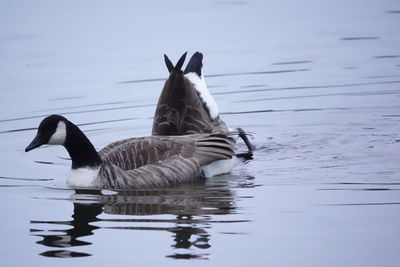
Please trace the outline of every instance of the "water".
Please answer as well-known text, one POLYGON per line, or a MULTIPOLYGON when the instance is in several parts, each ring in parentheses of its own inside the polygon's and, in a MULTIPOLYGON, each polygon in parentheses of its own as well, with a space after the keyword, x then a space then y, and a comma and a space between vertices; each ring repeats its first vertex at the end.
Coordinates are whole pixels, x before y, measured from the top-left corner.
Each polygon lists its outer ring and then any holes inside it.
POLYGON ((137 3, 126 1, 115 3, 104 1, 44 1, 0 1, 0 86, 1 92, 0 143, 2 152, 0 156, 1 266, 57 266, 84 265, 157 266, 179 265, 242 266, 248 264, 257 266, 396 266, 399 260, 400 184, 399 174, 400 138, 400 34, 399 1, 282 1, 192 1, 137 3), (65 179, 70 164, 67 153, 61 147, 47 147, 28 153, 23 153, 42 118, 53 113, 62 114, 80 126, 99 150, 110 142, 129 137, 149 135, 156 102, 167 74, 162 57, 165 52, 175 62, 185 50, 191 54, 198 50, 204 53, 206 81, 219 106, 224 120, 232 127, 241 127, 252 133, 252 140, 256 146, 255 159, 235 169, 232 174, 205 181, 159 189, 117 192, 106 190, 99 192, 76 192, 65 187, 65 179))

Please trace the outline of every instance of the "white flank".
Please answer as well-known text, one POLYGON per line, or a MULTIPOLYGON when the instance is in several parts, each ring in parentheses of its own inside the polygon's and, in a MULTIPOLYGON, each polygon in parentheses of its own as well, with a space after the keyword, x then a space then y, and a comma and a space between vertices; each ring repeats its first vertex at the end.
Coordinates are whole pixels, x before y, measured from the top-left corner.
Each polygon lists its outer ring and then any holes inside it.
POLYGON ((59 121, 57 125, 56 131, 55 131, 48 142, 48 144, 57 145, 63 145, 65 141, 66 137, 66 126, 65 122, 61 121, 59 121))
POLYGON ((202 170, 206 178, 210 178, 214 176, 231 172, 231 171, 235 166, 241 162, 242 161, 235 156, 230 159, 216 161, 202 167, 202 170))
POLYGON ((218 107, 213 97, 210 93, 206 85, 203 74, 200 78, 195 72, 192 72, 185 74, 185 76, 193 85, 196 91, 199 95, 204 104, 206 105, 210 113, 210 118, 214 119, 218 116, 219 112, 218 107))
POLYGON ((67 178, 67 184, 72 187, 91 187, 96 179, 100 170, 100 167, 95 168, 91 168, 85 167, 84 168, 72 169, 70 171, 67 178))

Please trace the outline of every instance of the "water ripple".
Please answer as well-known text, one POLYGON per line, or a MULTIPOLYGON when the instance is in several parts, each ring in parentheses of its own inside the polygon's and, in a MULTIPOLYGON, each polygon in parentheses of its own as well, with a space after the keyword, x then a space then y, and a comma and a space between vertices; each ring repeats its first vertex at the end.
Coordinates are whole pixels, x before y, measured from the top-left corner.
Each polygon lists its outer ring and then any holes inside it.
POLYGON ((279 62, 273 63, 270 65, 287 65, 302 64, 312 63, 314 61, 308 60, 305 60, 301 61, 295 61, 279 62))
MULTIPOLYGON (((206 78, 222 77, 231 76, 255 75, 276 74, 285 73, 300 72, 309 71, 309 69, 292 69, 288 70, 284 70, 266 71, 262 71, 242 72, 226 73, 205 75, 206 78)), ((144 83, 149 82, 164 81, 167 79, 165 78, 153 78, 151 79, 143 79, 133 80, 118 82, 118 84, 137 83, 144 83)))
POLYGON ((329 97, 332 96, 370 96, 381 95, 394 94, 398 94, 400 93, 400 89, 396 89, 394 90, 372 91, 357 92, 345 93, 336 93, 324 94, 302 95, 297 96, 277 97, 267 98, 249 99, 237 101, 234 101, 234 103, 251 102, 267 101, 276 100, 300 99, 307 98, 329 97))
POLYGON ((253 89, 245 90, 236 90, 213 93, 213 95, 235 94, 253 92, 273 91, 294 90, 318 89, 333 88, 352 87, 356 87, 370 85, 391 84, 396 84, 400 83, 399 79, 394 81, 383 81, 373 82, 355 83, 341 84, 327 85, 305 86, 284 87, 272 88, 253 89))
POLYGON ((339 40, 344 41, 354 41, 371 40, 376 40, 380 39, 379 37, 369 36, 365 36, 363 37, 344 37, 339 39, 339 40))
MULTIPOLYGON (((97 112, 114 110, 131 109, 145 107, 155 106, 155 104, 144 104, 142 105, 134 105, 118 107, 109 108, 95 109, 86 110, 76 111, 65 112, 61 113, 64 115, 69 114, 77 114, 88 113, 97 112)), ((41 118, 45 117, 50 114, 42 114, 44 115, 40 115, 21 117, 16 118, 4 119, 0 120, 0 123, 5 122, 15 121, 31 119, 37 118, 41 118)))
MULTIPOLYGON (((109 120, 101 121, 91 122, 76 124, 78 126, 82 126, 93 125, 109 123, 125 121, 129 121, 139 119, 137 118, 126 118, 122 119, 109 120)), ((37 127, 29 127, 30 128, 11 129, 13 130, 0 131, 0 134, 10 133, 28 131, 37 130, 37 127)), ((107 129, 105 128, 100 128, 103 129, 107 129)), ((100 129, 95 129, 98 130, 100 129)))
POLYGON ((317 205, 320 206, 373 206, 390 205, 400 205, 400 202, 372 202, 368 203, 343 203, 333 204, 329 204, 317 205))
POLYGON ((55 179, 47 178, 24 178, 10 177, 0 176, 0 179, 12 180, 29 181, 50 181, 55 179))

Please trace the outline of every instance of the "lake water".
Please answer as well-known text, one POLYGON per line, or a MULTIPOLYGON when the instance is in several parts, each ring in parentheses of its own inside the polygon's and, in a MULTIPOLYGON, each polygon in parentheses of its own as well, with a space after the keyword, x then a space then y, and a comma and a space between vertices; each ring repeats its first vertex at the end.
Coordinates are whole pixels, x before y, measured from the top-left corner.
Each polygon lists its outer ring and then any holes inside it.
POLYGON ((343 1, 154 1, 148 2, 120 1, 4 1, 0 2, 0 202, 1 266, 69 266, 73 265, 162 266, 246 266, 397 266, 400 259, 400 7, 400 1, 343 1), (231 174, 199 182, 154 190, 77 192, 68 188, 64 182, 70 166, 66 151, 60 147, 45 147, 26 154, 24 150, 34 136, 38 123, 49 114, 62 114, 81 127, 98 149, 118 139, 150 135, 155 105, 167 74, 162 55, 166 52, 174 63, 185 50, 191 55, 197 50, 203 52, 206 81, 219 106, 222 118, 232 127, 241 127, 250 132, 257 149, 253 160, 236 168, 231 174))

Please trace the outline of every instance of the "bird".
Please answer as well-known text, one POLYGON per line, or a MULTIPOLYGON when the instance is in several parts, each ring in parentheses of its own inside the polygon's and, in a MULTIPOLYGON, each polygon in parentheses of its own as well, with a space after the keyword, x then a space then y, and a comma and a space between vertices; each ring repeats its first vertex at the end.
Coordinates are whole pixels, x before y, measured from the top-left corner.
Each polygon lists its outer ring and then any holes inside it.
POLYGON ((208 132, 227 132, 228 128, 225 122, 220 119, 218 108, 214 99, 209 92, 206 85, 201 71, 203 54, 197 52, 193 55, 184 72, 182 69, 187 53, 186 51, 174 66, 166 54, 164 54, 165 63, 170 74, 165 83, 159 98, 153 122, 152 135, 178 135, 208 132))
MULTIPOLYGON (((203 73, 203 54, 199 52, 195 52, 189 61, 184 71, 182 69, 187 53, 186 51, 177 62, 175 67, 166 54, 164 54, 164 60, 169 72, 169 76, 165 83, 159 98, 153 121, 152 135, 180 135, 200 133, 224 133, 233 132, 219 116, 219 110, 215 100, 208 90, 203 73)), ((236 155, 242 158, 248 159, 252 158, 254 147, 250 142, 245 131, 241 128, 237 128, 238 136, 242 138, 248 148, 247 152, 236 155)))
POLYGON ((72 161, 71 169, 67 177, 67 183, 70 187, 79 188, 128 189, 152 188, 166 186, 190 181, 204 177, 208 178, 223 173, 230 172, 231 169, 218 169, 219 165, 214 162, 230 161, 235 154, 233 138, 227 134, 219 133, 203 133, 178 136, 152 136, 126 139, 114 142, 97 151, 86 136, 78 127, 63 116, 54 114, 43 119, 39 125, 36 136, 26 148, 25 153, 43 145, 61 145, 65 147, 72 161))

